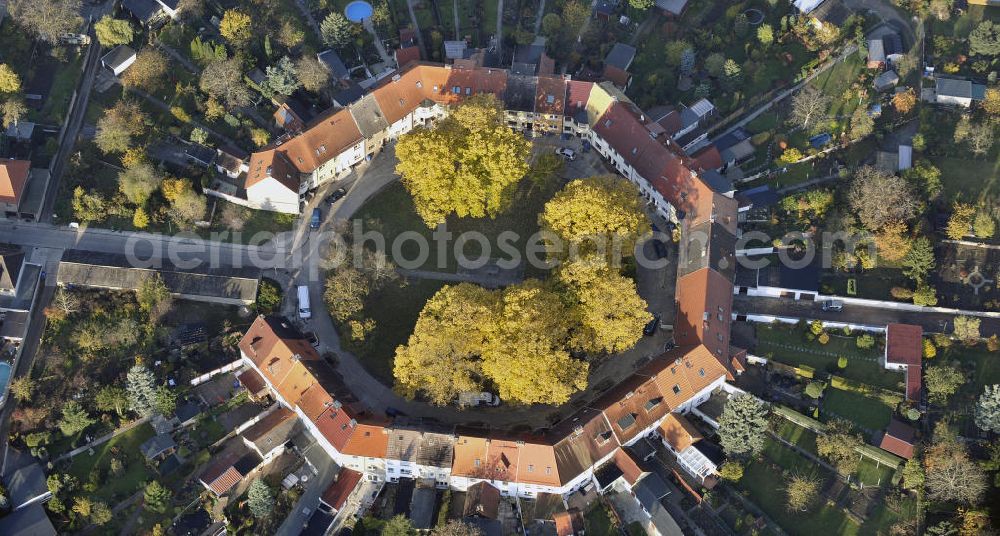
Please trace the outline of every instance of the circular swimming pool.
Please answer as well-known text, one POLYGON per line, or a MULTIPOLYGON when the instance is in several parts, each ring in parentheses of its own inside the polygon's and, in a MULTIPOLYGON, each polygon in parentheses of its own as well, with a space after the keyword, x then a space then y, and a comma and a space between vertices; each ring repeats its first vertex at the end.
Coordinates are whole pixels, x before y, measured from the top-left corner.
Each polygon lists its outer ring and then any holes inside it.
POLYGON ((373 13, 373 8, 371 4, 363 0, 355 0, 346 5, 345 10, 345 17, 352 22, 360 22, 364 19, 371 17, 373 13))

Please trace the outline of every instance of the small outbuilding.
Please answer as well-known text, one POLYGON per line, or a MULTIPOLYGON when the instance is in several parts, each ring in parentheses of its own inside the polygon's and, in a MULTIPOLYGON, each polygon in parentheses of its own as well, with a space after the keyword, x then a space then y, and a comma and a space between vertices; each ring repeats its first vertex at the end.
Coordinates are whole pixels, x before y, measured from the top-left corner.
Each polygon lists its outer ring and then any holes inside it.
POLYGON ((136 51, 126 45, 119 45, 106 54, 101 60, 103 66, 109 70, 117 77, 121 74, 136 61, 136 51))

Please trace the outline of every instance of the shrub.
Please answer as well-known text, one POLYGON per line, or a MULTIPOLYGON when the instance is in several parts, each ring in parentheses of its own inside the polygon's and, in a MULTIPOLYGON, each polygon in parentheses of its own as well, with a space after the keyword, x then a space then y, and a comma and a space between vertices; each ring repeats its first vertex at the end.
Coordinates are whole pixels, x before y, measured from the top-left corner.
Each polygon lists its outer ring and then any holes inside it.
POLYGON ((848 361, 847 357, 843 356, 839 356, 837 364, 838 368, 843 369, 847 367, 848 363, 848 361))
POLYGON ((923 339, 923 357, 926 359, 931 359, 936 356, 937 350, 933 342, 929 339, 923 339))
POLYGON ((906 415, 909 420, 914 421, 918 420, 920 417, 920 411, 915 408, 910 408, 906 411, 906 415))
POLYGON ((736 482, 740 480, 744 473, 744 467, 736 461, 726 461, 720 469, 719 474, 721 478, 732 482, 736 482))
POLYGON ((899 300, 909 300, 913 298, 914 292, 908 288, 902 287, 891 287, 890 293, 893 298, 899 300))
POLYGON ((947 348, 952 345, 952 341, 948 335, 937 333, 932 335, 933 344, 938 348, 947 348))
POLYGON ((819 334, 817 338, 818 342, 822 345, 825 345, 829 343, 830 337, 826 332, 824 332, 819 334))
POLYGON ((36 432, 25 435, 24 439, 25 443, 28 447, 33 448, 41 446, 49 443, 51 436, 51 432, 36 432))
POLYGON ((823 325, 821 321, 817 320, 813 320, 809 325, 811 333, 818 336, 824 331, 823 325))
POLYGON ((181 107, 177 106, 170 107, 170 112, 175 118, 183 123, 188 123, 191 121, 191 117, 189 113, 181 107))
POLYGON ((856 346, 861 349, 869 349, 874 347, 875 341, 874 337, 871 335, 866 333, 861 335, 857 337, 856 342, 856 346))
POLYGON ((799 365, 795 370, 796 374, 804 378, 812 379, 815 373, 815 369, 807 365, 799 365))
POLYGON ((817 381, 811 381, 807 386, 805 390, 805 394, 810 397, 814 399, 819 399, 822 395, 827 385, 823 382, 817 381))
POLYGON ((986 343, 988 351, 993 352, 997 352, 1000 348, 1000 339, 995 333, 988 338, 986 343))
POLYGON ((843 329, 843 334, 846 336, 850 336, 852 333, 850 326, 844 326, 843 329))

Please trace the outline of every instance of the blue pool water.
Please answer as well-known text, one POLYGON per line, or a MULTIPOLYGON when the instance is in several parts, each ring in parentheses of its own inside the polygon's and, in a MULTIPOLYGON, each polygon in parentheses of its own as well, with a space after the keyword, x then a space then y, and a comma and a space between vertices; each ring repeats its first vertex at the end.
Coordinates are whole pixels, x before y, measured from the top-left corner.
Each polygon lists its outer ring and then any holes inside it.
POLYGON ((5 393, 10 377, 11 371, 11 365, 5 362, 0 362, 0 398, 4 392, 5 393))
POLYGON ((373 8, 371 4, 366 1, 361 0, 357 0, 349 3, 345 8, 345 17, 352 22, 360 22, 364 19, 371 17, 373 13, 373 8))

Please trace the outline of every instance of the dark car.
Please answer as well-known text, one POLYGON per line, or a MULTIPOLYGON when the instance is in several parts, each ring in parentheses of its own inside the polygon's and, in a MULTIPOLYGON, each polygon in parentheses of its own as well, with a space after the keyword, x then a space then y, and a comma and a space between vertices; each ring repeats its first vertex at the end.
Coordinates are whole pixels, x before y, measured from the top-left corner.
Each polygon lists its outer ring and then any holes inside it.
POLYGON ((661 314, 654 314, 653 319, 648 323, 646 325, 643 330, 643 334, 647 336, 651 336, 655 334, 659 325, 661 318, 661 314))
POLYGON ((313 210, 310 222, 310 229, 317 229, 320 227, 322 219, 322 213, 321 209, 317 207, 313 210))
POLYGON ((344 197, 347 194, 347 190, 344 188, 339 188, 329 195, 326 200, 327 204, 332 204, 344 197))

